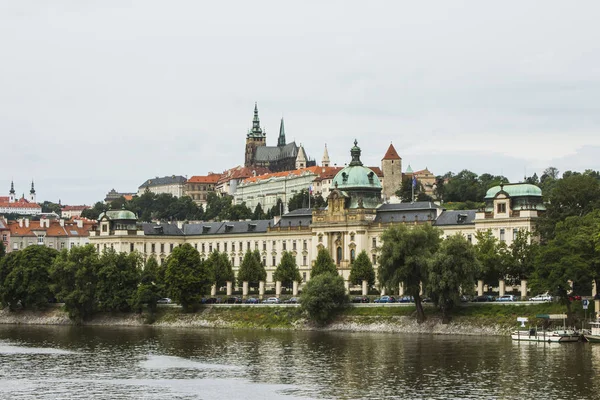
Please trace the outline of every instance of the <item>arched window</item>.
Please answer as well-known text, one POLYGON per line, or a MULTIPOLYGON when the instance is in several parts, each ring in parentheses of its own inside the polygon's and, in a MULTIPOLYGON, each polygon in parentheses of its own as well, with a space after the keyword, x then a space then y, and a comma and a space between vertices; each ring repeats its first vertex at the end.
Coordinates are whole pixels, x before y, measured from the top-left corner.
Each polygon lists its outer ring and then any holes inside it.
POLYGON ((350 251, 350 260, 352 264, 355 260, 355 250, 353 247, 350 251))
POLYGON ((341 247, 337 247, 337 256, 336 260, 337 264, 340 264, 342 257, 342 249, 341 247))

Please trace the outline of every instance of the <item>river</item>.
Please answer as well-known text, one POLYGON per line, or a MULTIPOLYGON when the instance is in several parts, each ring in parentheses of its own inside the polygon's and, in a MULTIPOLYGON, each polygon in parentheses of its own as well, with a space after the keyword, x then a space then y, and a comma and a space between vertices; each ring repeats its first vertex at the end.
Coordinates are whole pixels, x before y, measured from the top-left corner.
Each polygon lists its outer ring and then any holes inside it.
POLYGON ((315 332, 255 331, 137 327, 132 328, 4 325, 0 327, 0 399, 9 399, 335 399, 600 399, 600 346, 582 343, 568 344, 516 343, 505 337, 489 337, 315 332))

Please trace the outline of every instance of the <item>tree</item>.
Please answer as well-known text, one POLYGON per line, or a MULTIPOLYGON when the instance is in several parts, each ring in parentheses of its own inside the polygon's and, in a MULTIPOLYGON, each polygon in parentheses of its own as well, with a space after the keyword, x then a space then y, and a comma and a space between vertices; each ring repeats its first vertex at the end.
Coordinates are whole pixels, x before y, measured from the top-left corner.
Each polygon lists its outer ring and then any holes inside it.
POLYGON ((509 249, 512 257, 512 262, 509 263, 509 267, 506 272, 509 283, 516 284, 520 281, 529 279, 535 268, 535 262, 539 248, 539 244, 533 240, 533 234, 529 231, 519 229, 509 249))
POLYGON ((51 296, 49 284, 49 271, 54 259, 58 253, 56 250, 43 246, 29 246, 23 250, 15 251, 10 253, 0 261, 0 298, 3 305, 8 306, 10 310, 16 309, 18 305, 25 309, 29 308, 38 309, 45 308, 51 296))
POLYGON ((348 297, 345 290, 343 278, 336 273, 326 272, 315 277, 311 277, 303 291, 302 296, 301 309, 307 313, 309 318, 318 324, 322 325, 329 321, 341 310, 348 304, 348 297))
POLYGON ((396 195, 404 202, 423 201, 430 201, 433 199, 425 193, 424 189, 422 184, 416 180, 413 182, 413 179, 410 177, 403 178, 401 187, 396 191, 396 195), (414 198, 413 195, 413 184, 415 184, 414 191, 414 198))
POLYGON ((138 253, 134 252, 130 253, 117 252, 113 249, 108 249, 103 252, 100 258, 99 268, 96 273, 98 281, 96 289, 96 300, 98 310, 107 312, 118 311, 124 312, 130 311, 139 282, 142 260, 138 253))
POLYGON ((42 212, 45 213, 51 213, 53 212, 60 216, 61 214, 61 210, 62 208, 60 204, 54 203, 49 201, 45 201, 41 204, 42 208, 42 212))
POLYGON ((151 314, 155 313, 157 308, 157 301, 164 296, 162 296, 164 286, 159 279, 159 266, 155 257, 149 257, 143 269, 140 274, 140 282, 134 295, 132 304, 132 308, 141 312, 143 305, 146 305, 151 314))
POLYGON ((505 242, 499 240, 493 236, 491 229, 486 230, 480 230, 475 233, 476 242, 475 249, 480 268, 475 277, 481 280, 490 287, 498 285, 499 280, 504 278, 511 269, 511 265, 512 259, 505 242))
POLYGON ((65 302, 65 308, 68 313, 70 318, 78 322, 88 319, 93 315, 95 302, 95 292, 97 281, 96 271, 99 269, 99 258, 94 245, 75 246, 71 250, 63 249, 56 258, 50 270, 50 276, 53 283, 51 287, 58 301, 65 302))
POLYGON ((6 251, 5 249, 4 242, 2 241, 0 241, 0 263, 2 259, 6 255, 6 251))
POLYGON ((214 192, 210 192, 207 196, 207 200, 204 218, 206 221, 221 219, 219 220, 225 219, 226 214, 228 213, 232 203, 233 197, 228 195, 220 196, 214 192))
POLYGON ((557 180, 552 189, 545 194, 547 200, 545 204, 547 210, 537 220, 537 229, 541 236, 543 242, 552 239, 556 233, 555 228, 559 222, 563 221, 570 216, 583 216, 600 207, 600 181, 591 174, 574 174, 562 179, 557 180))
POLYGON ((441 312, 442 316, 442 322, 445 324, 450 321, 452 310, 460 301, 461 290, 472 288, 478 263, 474 249, 471 243, 461 234, 455 234, 442 241, 439 251, 435 255, 430 265, 426 289, 441 312))
POLYGON ((274 273, 273 278, 274 281, 281 281, 284 287, 291 288, 294 282, 301 282, 302 278, 294 256, 291 252, 285 251, 282 254, 281 260, 274 273))
POLYGON ((292 211, 297 209, 306 208, 316 208, 324 206, 326 202, 320 194, 316 196, 312 194, 307 190, 302 190, 294 195, 288 202, 288 211, 292 211))
POLYGON ((454 201, 459 202, 472 201, 476 202, 482 200, 480 196, 480 183, 477 174, 468 170, 464 170, 450 178, 444 186, 444 201, 452 202, 454 201))
POLYGON ((92 208, 89 208, 82 211, 81 216, 82 217, 94 220, 97 220, 100 214, 106 210, 106 206, 104 203, 100 202, 96 202, 92 208))
POLYGON ((369 257, 365 250, 362 250, 359 254, 354 261, 351 266, 350 274, 349 279, 352 284, 357 285, 362 284, 363 279, 367 281, 369 287, 373 286, 375 282, 375 272, 373 266, 369 257))
POLYGON ((577 216, 569 217, 557 224, 555 237, 540 248, 536 261, 536 266, 531 279, 531 288, 539 290, 548 291, 566 305, 569 313, 571 311, 568 296, 571 289, 570 281, 576 287, 588 289, 592 279, 598 279, 600 271, 600 247, 598 241, 600 234, 600 209, 594 212, 581 217, 577 216))
POLYGON ((184 311, 190 311, 196 308, 200 303, 202 297, 210 292, 210 289, 214 281, 214 277, 206 264, 201 261, 198 251, 188 243, 186 243, 175 248, 167 260, 167 267, 165 273, 165 283, 171 298, 172 298, 181 305, 184 311))
POLYGON ((238 284, 245 281, 248 282, 248 286, 252 288, 258 288, 260 281, 266 281, 266 270, 262 263, 260 253, 258 250, 252 251, 248 250, 243 259, 238 274, 238 284))
POLYGON ((231 221, 240 220, 246 220, 252 218, 252 211, 247 207, 245 202, 242 202, 242 204, 234 205, 230 206, 227 212, 222 217, 222 219, 233 220, 231 221))
POLYGON ((211 272, 214 277, 214 282, 217 288, 225 286, 227 281, 234 282, 235 280, 235 275, 231 263, 227 254, 213 251, 209 256, 205 262, 206 266, 211 272))
POLYGON ((410 229, 404 225, 393 226, 385 231, 382 236, 383 243, 379 260, 378 274, 380 283, 389 289, 397 288, 401 282, 406 293, 414 297, 417 313, 417 320, 420 324, 426 319, 421 301, 421 284, 426 285, 427 279, 428 264, 439 247, 441 231, 428 224, 424 224, 410 229))
POLYGON ((327 273, 328 272, 332 273, 337 274, 337 269, 335 264, 329 253, 328 249, 324 248, 320 248, 318 252, 317 257, 311 269, 310 276, 311 279, 323 273, 327 273))
POLYGON ((255 220, 259 220, 266 219, 266 215, 264 211, 263 210, 261 203, 258 203, 252 215, 252 219, 255 220))
POLYGON ((283 212, 283 201, 279 198, 278 198, 275 205, 268 210, 267 215, 267 219, 271 219, 276 216, 280 216, 283 212))

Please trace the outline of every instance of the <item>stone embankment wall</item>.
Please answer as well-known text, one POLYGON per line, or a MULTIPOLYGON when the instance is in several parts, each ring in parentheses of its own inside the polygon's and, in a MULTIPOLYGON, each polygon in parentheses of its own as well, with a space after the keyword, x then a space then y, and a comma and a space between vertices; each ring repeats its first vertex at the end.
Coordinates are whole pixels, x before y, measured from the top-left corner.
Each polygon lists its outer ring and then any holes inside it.
MULTIPOLYGON (((512 327, 499 324, 493 325, 476 321, 458 318, 449 324, 442 324, 440 318, 432 317, 422 324, 418 324, 414 317, 402 316, 384 317, 368 316, 341 316, 334 322, 324 327, 318 327, 302 318, 292 318, 276 325, 245 319, 230 315, 219 309, 208 308, 196 313, 186 314, 175 311, 158 314, 151 326, 161 327, 188 328, 264 329, 316 330, 329 331, 398 333, 440 334, 455 335, 508 335, 512 327)), ((47 325, 74 325, 65 312, 58 308, 45 311, 23 311, 11 312, 7 310, 0 310, 0 324, 47 325)), ((90 321, 86 321, 83 325, 122 326, 147 326, 149 321, 147 315, 129 313, 113 315, 97 315, 90 321)))

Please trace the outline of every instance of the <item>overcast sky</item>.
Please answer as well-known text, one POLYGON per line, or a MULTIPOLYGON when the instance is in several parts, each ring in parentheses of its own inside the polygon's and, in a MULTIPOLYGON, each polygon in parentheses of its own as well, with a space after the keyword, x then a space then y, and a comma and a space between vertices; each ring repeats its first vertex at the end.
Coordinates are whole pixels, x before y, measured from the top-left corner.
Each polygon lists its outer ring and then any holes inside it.
POLYGON ((326 142, 332 163, 347 164, 353 140, 357 138, 366 165, 378 165, 390 142, 413 169, 429 168, 436 175, 464 169, 506 175, 513 183, 553 165, 560 170, 600 169, 600 31, 598 2, 512 1, 254 1, 58 0, 52 1, 0 0, 0 116, 1 154, 0 195, 7 195, 12 178, 18 194, 27 193, 33 177, 39 200, 61 201, 65 204, 89 204, 102 199, 110 189, 134 192, 147 178, 169 175, 203 175, 243 164, 245 135, 251 125, 254 102, 258 102, 261 124, 267 132, 267 145, 276 145, 280 118, 284 116, 287 138, 303 144, 309 156, 320 162, 326 142))

